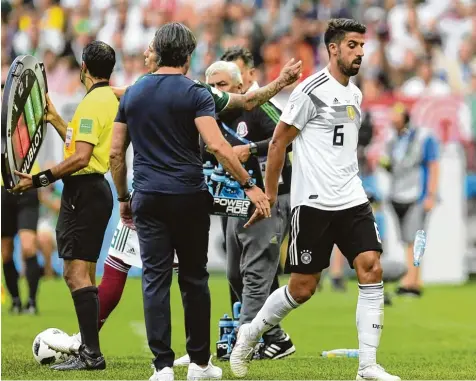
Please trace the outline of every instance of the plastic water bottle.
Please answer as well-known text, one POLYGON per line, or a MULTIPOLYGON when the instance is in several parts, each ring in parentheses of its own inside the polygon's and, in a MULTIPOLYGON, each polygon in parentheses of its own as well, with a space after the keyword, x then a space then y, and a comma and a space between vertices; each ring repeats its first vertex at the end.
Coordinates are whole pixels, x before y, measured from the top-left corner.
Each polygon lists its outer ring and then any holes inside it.
POLYGON ((220 196, 224 197, 233 198, 243 198, 244 195, 239 183, 232 177, 230 177, 230 178, 226 183, 226 184, 221 193, 220 196))
POLYGON ((211 176, 213 196, 219 196, 221 192, 224 185, 226 179, 225 172, 221 164, 219 166, 215 168, 211 176))
POLYGON ((213 165, 210 161, 208 161, 204 164, 203 165, 203 171, 205 178, 205 182, 208 184, 213 173, 214 166, 213 165))
POLYGON ((233 317, 235 320, 239 320, 241 311, 241 302, 238 301, 233 304, 233 317))
POLYGON ((214 194, 213 187, 213 183, 211 180, 207 182, 207 185, 209 193, 213 196, 214 194))
POLYGON ((219 336, 220 340, 226 340, 226 335, 230 334, 232 333, 234 328, 233 325, 233 319, 226 314, 220 319, 219 324, 219 336))
POLYGON ((354 358, 358 358, 359 354, 358 349, 334 349, 336 350, 324 351, 323 351, 321 355, 322 357, 331 358, 339 357, 354 358))
POLYGON ((253 182, 256 186, 257 181, 256 178, 253 177, 254 172, 253 170, 249 170, 248 173, 252 179, 253 182))
POLYGON ((415 267, 419 267, 420 263, 425 251, 426 247, 426 234, 424 230, 418 230, 416 234, 414 242, 413 255, 413 262, 415 267))

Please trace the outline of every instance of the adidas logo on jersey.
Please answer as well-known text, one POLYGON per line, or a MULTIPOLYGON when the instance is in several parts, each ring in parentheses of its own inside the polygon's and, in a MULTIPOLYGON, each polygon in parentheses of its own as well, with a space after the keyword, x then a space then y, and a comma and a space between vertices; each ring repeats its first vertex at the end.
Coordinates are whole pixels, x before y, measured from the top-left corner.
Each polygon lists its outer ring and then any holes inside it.
POLYGON ((130 248, 125 252, 129 254, 135 255, 135 251, 134 248, 130 247, 132 248, 130 248))
POLYGON ((333 104, 339 104, 340 103, 337 98, 334 98, 333 104))

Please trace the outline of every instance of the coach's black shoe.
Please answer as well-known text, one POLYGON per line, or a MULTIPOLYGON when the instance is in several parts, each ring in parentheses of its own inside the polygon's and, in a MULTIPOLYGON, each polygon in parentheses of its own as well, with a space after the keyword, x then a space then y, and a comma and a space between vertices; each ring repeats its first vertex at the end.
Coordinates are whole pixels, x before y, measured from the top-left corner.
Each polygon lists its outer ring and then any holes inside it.
POLYGON ((104 358, 102 355, 95 357, 85 346, 81 345, 79 352, 79 355, 73 356, 70 359, 63 363, 51 366, 51 369, 60 371, 79 370, 102 370, 106 369, 106 363, 104 358))
POLYGON ((23 311, 23 310, 20 299, 18 298, 14 298, 12 302, 12 304, 9 311, 11 313, 9 314, 17 315, 21 314, 23 311))
POLYGON ((396 290, 396 295, 400 296, 404 296, 421 297, 422 295, 422 291, 419 289, 412 288, 398 287, 396 290))
POLYGON ((27 314, 34 315, 38 315, 39 312, 35 301, 31 300, 29 300, 27 304, 24 308, 23 312, 27 314))
POLYGON ((392 301, 390 293, 386 292, 384 292, 384 305, 389 306, 393 305, 392 304, 392 301))
POLYGON ((261 344, 257 352, 253 358, 257 360, 268 359, 274 360, 286 357, 294 353, 296 350, 288 334, 283 338, 283 339, 268 343, 261 344))
POLYGON ((331 278, 332 289, 335 291, 344 292, 346 291, 346 286, 345 281, 343 277, 337 277, 335 278, 331 278))

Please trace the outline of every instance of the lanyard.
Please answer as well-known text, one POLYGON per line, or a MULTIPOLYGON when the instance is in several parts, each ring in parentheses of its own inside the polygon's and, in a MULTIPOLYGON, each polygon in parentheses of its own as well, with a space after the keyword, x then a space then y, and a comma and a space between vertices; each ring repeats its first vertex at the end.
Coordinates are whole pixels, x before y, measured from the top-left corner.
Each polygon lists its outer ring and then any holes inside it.
POLYGON ((240 141, 245 144, 248 144, 252 142, 250 141, 245 138, 240 136, 232 129, 225 124, 226 123, 221 122, 222 126, 227 132, 240 141))

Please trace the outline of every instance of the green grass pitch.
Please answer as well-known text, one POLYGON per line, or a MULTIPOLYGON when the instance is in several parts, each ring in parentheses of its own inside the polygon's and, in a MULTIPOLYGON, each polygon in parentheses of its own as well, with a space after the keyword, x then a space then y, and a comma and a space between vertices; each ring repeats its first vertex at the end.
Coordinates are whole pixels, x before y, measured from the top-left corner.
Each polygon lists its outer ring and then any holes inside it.
MULTIPOLYGON (((394 299, 394 305, 385 309, 385 325, 377 360, 390 372, 408 380, 423 379, 476 379, 476 283, 458 287, 444 286, 427 287, 423 299, 394 299)), ((141 286, 139 279, 129 279, 121 303, 111 316, 101 332, 101 346, 107 362, 107 370, 98 372, 55 372, 34 362, 31 350, 32 342, 37 333, 49 327, 56 327, 71 334, 78 330, 71 297, 62 279, 42 283, 39 300, 40 316, 9 316, 8 311, 9 304, 3 304, 1 330, 1 379, 88 379, 147 380, 152 374, 150 363, 152 357, 146 343, 142 309, 141 286)), ((354 348, 358 346, 355 325, 355 310, 357 295, 357 286, 350 282, 348 293, 334 293, 325 283, 323 291, 316 293, 312 300, 292 313, 284 320, 283 327, 291 336, 297 350, 295 354, 285 359, 274 361, 256 361, 251 364, 247 379, 287 380, 322 379, 356 379, 357 359, 320 359, 321 351, 339 348, 354 348)), ((230 313, 227 282, 224 275, 211 275, 210 284, 212 296, 212 353, 218 334, 218 320, 225 313, 230 313)), ((175 278, 172 292, 173 346, 177 357, 185 354, 185 343, 182 307, 175 278)), ((233 379, 228 364, 214 360, 224 370, 223 379, 233 379)), ((186 379, 186 368, 175 368, 176 379, 186 379)), ((23 283, 24 296, 26 290, 23 283)))

